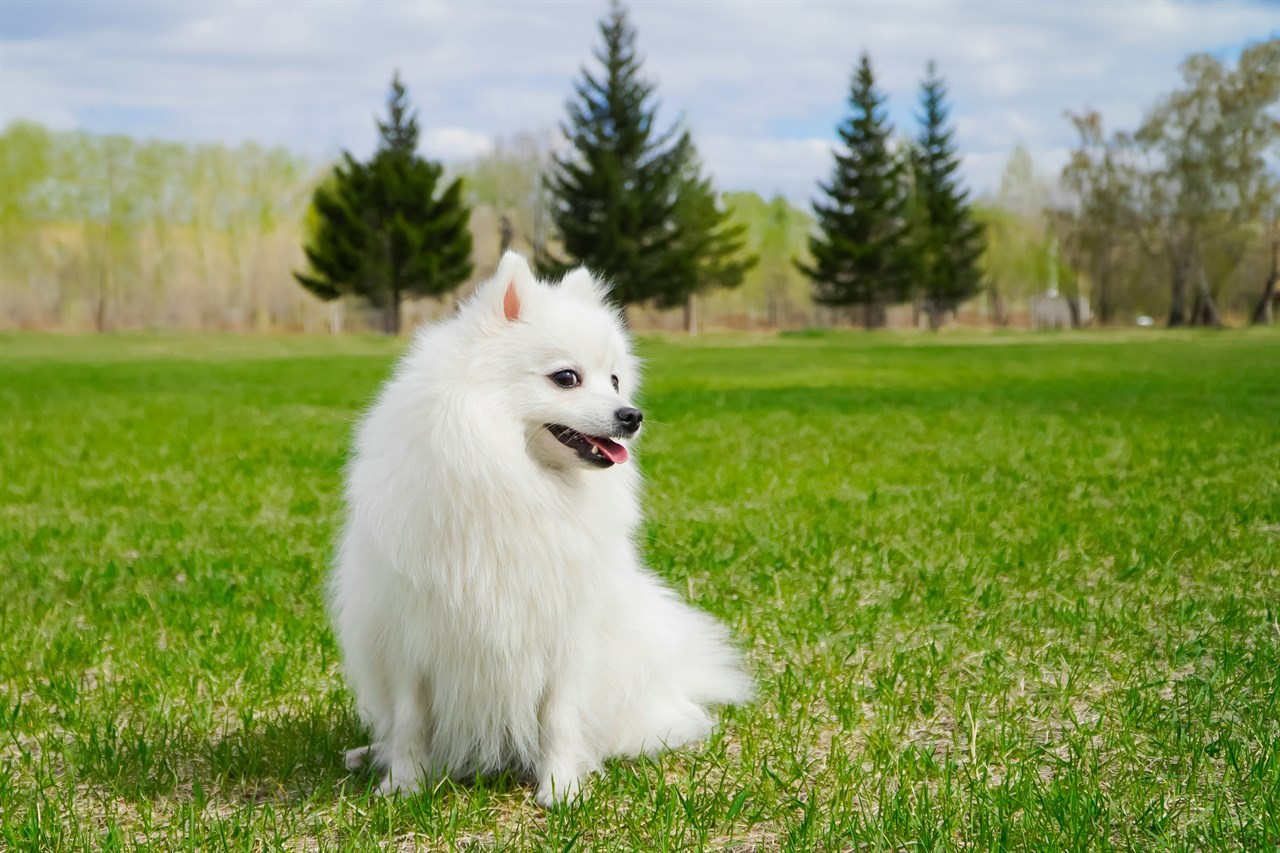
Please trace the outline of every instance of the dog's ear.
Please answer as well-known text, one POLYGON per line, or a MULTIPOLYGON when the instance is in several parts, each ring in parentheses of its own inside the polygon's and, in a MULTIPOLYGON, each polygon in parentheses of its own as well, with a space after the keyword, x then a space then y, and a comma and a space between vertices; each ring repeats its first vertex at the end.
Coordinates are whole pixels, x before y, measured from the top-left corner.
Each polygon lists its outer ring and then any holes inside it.
POLYGON ((513 279, 508 283, 503 300, 503 311, 505 319, 509 322, 515 322, 519 320, 521 305, 515 280, 513 279))
POLYGON ((565 293, 579 300, 593 304, 604 304, 607 287, 596 279, 586 267, 578 267, 565 275, 559 286, 565 293))
POLYGON ((519 321, 533 289, 536 285, 536 280, 527 260, 520 254, 509 251, 503 255, 495 275, 486 286, 484 298, 494 312, 508 322, 515 322, 519 321))

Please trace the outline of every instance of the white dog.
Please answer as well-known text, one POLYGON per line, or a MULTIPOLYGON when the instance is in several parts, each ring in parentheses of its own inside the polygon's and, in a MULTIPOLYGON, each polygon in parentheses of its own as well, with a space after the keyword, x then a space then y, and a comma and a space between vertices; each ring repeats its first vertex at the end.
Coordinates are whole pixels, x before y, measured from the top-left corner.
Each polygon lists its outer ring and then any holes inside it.
POLYGON ((547 806, 573 796, 604 759, 673 747, 706 736, 713 722, 706 706, 744 701, 752 688, 721 626, 683 602, 640 565, 635 545, 640 479, 626 446, 639 432, 643 414, 631 404, 639 370, 617 315, 604 301, 604 290, 584 268, 570 273, 557 286, 537 281, 523 257, 508 252, 497 272, 452 319, 422 330, 359 429, 346 487, 349 512, 332 587, 332 614, 362 718, 373 731, 372 745, 347 753, 353 770, 366 761, 386 770, 380 791, 412 790, 445 776, 464 779, 510 767, 537 776, 537 801, 547 806))

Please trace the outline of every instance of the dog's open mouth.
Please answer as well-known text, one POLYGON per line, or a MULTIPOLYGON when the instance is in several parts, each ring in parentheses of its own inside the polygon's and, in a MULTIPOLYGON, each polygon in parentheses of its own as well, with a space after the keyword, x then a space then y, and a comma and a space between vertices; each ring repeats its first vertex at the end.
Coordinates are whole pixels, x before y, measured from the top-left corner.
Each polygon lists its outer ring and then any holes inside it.
POLYGON ((627 462, 628 452, 624 446, 606 437, 588 435, 562 425, 548 424, 545 426, 551 434, 564 445, 574 450, 583 461, 599 467, 607 467, 627 462))

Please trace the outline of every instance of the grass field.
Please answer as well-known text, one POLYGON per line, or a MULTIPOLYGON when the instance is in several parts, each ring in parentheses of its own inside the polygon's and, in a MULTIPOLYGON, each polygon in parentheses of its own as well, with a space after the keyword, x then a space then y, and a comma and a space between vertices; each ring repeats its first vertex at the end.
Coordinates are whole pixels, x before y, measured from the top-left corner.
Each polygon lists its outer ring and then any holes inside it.
POLYGON ((729 712, 711 742, 652 761, 612 763, 580 807, 547 813, 534 805, 526 781, 504 776, 391 802, 369 793, 370 779, 344 771, 340 750, 364 743, 323 612, 322 595, 348 433, 402 344, 375 339, 0 336, 0 848, 7 850, 543 849, 548 850, 1273 850, 1280 847, 1280 334, 1266 332, 901 337, 846 335, 646 341, 648 432, 639 456, 648 477, 647 559, 679 590, 732 626, 760 683, 757 702, 729 712))

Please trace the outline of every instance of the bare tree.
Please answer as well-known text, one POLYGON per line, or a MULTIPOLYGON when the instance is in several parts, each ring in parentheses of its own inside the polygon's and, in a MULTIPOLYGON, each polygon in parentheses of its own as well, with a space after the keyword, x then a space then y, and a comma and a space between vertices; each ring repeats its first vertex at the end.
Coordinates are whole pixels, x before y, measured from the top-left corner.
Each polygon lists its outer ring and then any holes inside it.
POLYGON ((1256 237, 1265 210, 1280 191, 1276 176, 1266 161, 1268 150, 1280 136, 1280 123, 1272 113, 1280 97, 1280 38, 1245 48, 1236 69, 1229 69, 1211 55, 1194 55, 1182 63, 1184 86, 1161 101, 1148 115, 1132 139, 1148 163, 1140 185, 1146 222, 1168 265, 1171 291, 1169 326, 1192 324, 1221 325, 1221 316, 1207 272, 1212 255, 1219 255, 1228 269, 1238 264, 1256 237))
POLYGON ((1272 320, 1272 304, 1276 297, 1277 289, 1280 285, 1280 239, 1271 243, 1271 272, 1265 284, 1263 293, 1252 315, 1251 321, 1252 325, 1270 324, 1272 320))
POLYGON ((1093 110, 1080 114, 1068 114, 1079 136, 1078 145, 1062 175, 1063 187, 1072 195, 1069 204, 1053 212, 1052 220, 1056 230, 1061 236, 1064 250, 1073 263, 1087 276, 1091 284, 1094 306, 1099 322, 1105 325, 1112 321, 1115 309, 1117 276, 1127 240, 1127 232, 1132 232, 1136 224, 1132 184, 1135 176, 1118 150, 1118 141, 1105 137, 1102 116, 1093 110))
POLYGON ((1062 176, 1071 198, 1055 215, 1070 255, 1094 282, 1099 317, 1105 322, 1111 315, 1117 274, 1133 254, 1168 278, 1168 325, 1222 325, 1220 306, 1225 282, 1262 235, 1280 193, 1271 149, 1280 137, 1280 123, 1273 113, 1280 100, 1280 38, 1246 47, 1233 70, 1210 55, 1193 55, 1182 64, 1183 86, 1159 101, 1134 133, 1103 134, 1102 119, 1095 111, 1071 116, 1081 140, 1062 176))

